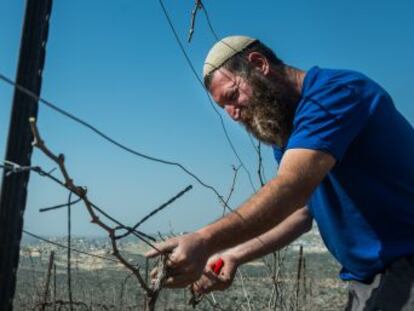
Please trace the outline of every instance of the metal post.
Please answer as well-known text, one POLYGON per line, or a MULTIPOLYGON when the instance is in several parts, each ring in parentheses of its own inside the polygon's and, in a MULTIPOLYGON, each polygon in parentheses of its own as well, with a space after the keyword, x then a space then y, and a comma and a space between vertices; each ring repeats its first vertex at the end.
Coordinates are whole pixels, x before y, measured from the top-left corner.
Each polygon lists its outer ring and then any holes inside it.
MULTIPOLYGON (((12 304, 15 290, 16 276, 23 223, 23 215, 25 208, 27 193, 27 186, 29 179, 29 172, 24 172, 7 176, 3 173, 2 185, 0 195, 0 310, 8 311, 13 309, 12 304)), ((45 48, 47 39, 52 0, 27 0, 21 41, 16 79, 16 83, 39 95, 41 87, 42 75, 45 58, 45 48)), ((30 165, 32 150, 32 136, 29 124, 29 117, 37 117, 38 101, 31 97, 15 89, 6 150, 6 159, 21 165, 30 165)))

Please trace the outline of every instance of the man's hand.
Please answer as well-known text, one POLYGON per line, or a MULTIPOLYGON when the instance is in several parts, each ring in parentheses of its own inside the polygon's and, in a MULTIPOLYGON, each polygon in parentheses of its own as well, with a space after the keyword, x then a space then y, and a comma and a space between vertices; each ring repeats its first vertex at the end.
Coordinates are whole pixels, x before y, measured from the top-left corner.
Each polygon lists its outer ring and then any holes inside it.
MULTIPOLYGON (((199 279, 203 271, 206 262, 209 256, 207 243, 199 233, 195 232, 179 237, 170 239, 164 242, 154 245, 159 250, 151 250, 144 255, 147 257, 155 257, 159 255, 164 254, 168 256, 167 263, 167 278, 163 286, 172 288, 179 287, 184 287, 199 279)), ((151 276, 155 277, 157 273, 155 270, 151 272, 151 276)))
POLYGON ((224 253, 219 255, 217 254, 209 258, 204 270, 203 274, 192 286, 194 291, 199 294, 206 294, 212 291, 220 290, 224 290, 228 288, 232 283, 239 264, 234 256, 231 255, 231 253, 224 253), (224 264, 218 275, 213 271, 212 266, 220 257, 223 260, 224 264))

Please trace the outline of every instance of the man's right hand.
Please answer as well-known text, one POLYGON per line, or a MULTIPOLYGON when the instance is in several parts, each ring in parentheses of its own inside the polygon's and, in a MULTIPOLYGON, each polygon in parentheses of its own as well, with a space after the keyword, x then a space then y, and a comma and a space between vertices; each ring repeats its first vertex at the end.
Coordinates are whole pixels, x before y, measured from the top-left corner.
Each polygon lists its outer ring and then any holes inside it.
POLYGON ((209 258, 202 275, 192 286, 194 291, 199 294, 206 294, 212 291, 221 290, 221 291, 227 289, 232 283, 239 264, 234 256, 230 252, 228 253, 216 254, 209 258), (215 273, 212 268, 213 265, 220 257, 224 262, 223 266, 218 274, 215 273))

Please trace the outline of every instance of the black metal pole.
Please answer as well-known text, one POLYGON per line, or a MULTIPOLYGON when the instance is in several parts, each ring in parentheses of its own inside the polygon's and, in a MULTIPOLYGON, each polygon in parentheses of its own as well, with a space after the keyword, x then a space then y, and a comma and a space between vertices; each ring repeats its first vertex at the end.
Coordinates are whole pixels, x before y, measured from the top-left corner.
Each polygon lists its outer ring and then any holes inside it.
MULTIPOLYGON (((13 309, 13 300, 15 289, 16 277, 23 224, 23 217, 27 195, 27 187, 29 179, 29 171, 7 176, 3 173, 2 185, 0 195, 0 310, 8 311, 13 309)), ((27 0, 26 5, 16 78, 17 83, 38 95, 40 94, 42 75, 45 58, 45 50, 48 33, 49 21, 51 10, 52 0, 27 0)), ((32 150, 32 136, 29 124, 29 117, 37 117, 38 105, 37 100, 19 91, 15 87, 5 159, 21 165, 30 165, 32 150)))

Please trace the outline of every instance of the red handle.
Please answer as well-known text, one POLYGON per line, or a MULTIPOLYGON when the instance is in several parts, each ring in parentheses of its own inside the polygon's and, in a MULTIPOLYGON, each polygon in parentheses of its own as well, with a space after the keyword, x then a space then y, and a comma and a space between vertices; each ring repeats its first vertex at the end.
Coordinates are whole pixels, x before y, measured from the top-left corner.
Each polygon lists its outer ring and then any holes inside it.
POLYGON ((218 275, 219 274, 221 270, 224 265, 224 261, 220 258, 219 257, 216 261, 211 264, 210 263, 210 268, 212 269, 214 273, 218 275))

